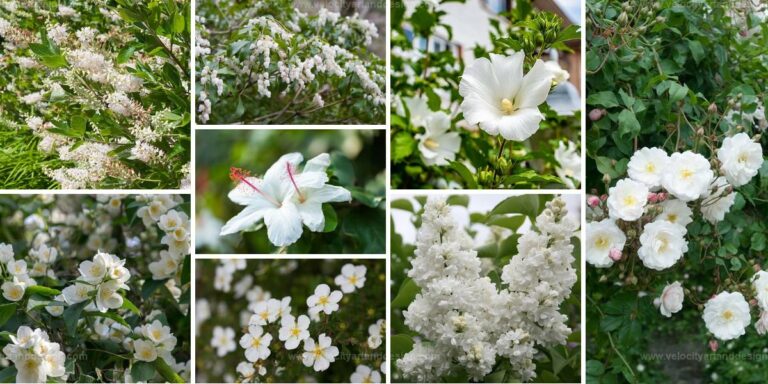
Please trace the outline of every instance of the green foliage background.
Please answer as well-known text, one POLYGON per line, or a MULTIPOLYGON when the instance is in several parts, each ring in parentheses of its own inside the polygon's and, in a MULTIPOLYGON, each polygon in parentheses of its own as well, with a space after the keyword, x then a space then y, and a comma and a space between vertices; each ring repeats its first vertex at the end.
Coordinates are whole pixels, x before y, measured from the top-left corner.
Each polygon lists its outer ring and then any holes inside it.
MULTIPOLYGON (((279 249, 269 242, 265 225, 261 224, 254 227, 254 231, 218 237, 218 229, 208 237, 216 238, 214 242, 203 245, 198 240, 197 253, 254 253, 258 254, 279 252, 296 253, 366 253, 381 254, 385 252, 386 215, 385 210, 385 160, 386 136, 384 130, 256 130, 252 131, 230 130, 198 130, 196 160, 197 189, 196 210, 198 219, 203 211, 208 211, 223 224, 238 213, 243 207, 230 201, 226 196, 235 186, 229 178, 229 167, 236 167, 251 171, 254 176, 259 177, 282 155, 292 152, 301 152, 306 161, 323 152, 331 154, 330 184, 344 187, 352 192, 352 203, 328 203, 325 208, 335 211, 337 226, 330 232, 312 232, 305 228, 300 240, 284 249, 279 249)), ((199 234, 203 225, 198 221, 197 226, 199 234)), ((332 221, 332 215, 326 215, 326 222, 332 221)))
MULTIPOLYGON (((312 322, 309 329, 311 337, 316 340, 320 333, 326 333, 340 352, 328 370, 317 373, 310 367, 303 366, 300 356, 303 351, 303 342, 296 350, 286 351, 273 328, 275 324, 266 326, 264 331, 272 333, 271 353, 266 363, 267 375, 262 377, 264 382, 305 382, 309 377, 320 383, 348 382, 357 365, 363 364, 377 371, 386 357, 385 349, 386 339, 375 351, 367 347, 368 327, 386 316, 385 304, 386 260, 303 259, 299 260, 282 259, 278 260, 249 259, 245 270, 235 272, 233 285, 245 275, 252 275, 255 285, 270 293, 272 298, 281 299, 286 296, 291 296, 292 313, 295 317, 307 313, 306 298, 313 294, 316 286, 325 283, 333 290, 340 289, 333 282, 344 264, 365 265, 367 269, 365 287, 344 295, 339 304, 339 310, 327 316, 323 314, 323 323, 312 322), (281 274, 280 269, 286 268, 296 262, 295 270, 281 274), (275 374, 275 368, 277 364, 285 368, 281 374, 275 374)), ((213 289, 214 273, 219 261, 198 259, 196 263, 196 300, 208 299, 212 314, 211 318, 202 323, 196 336, 196 379, 203 382, 226 382, 224 375, 228 374, 237 377, 235 368, 239 362, 246 361, 243 350, 238 344, 237 349, 219 358, 211 344, 214 326, 235 328, 235 341, 239 342, 245 330, 240 323, 240 313, 247 310, 248 301, 243 298, 235 300, 232 292, 226 293, 213 289), (211 367, 222 364, 224 371, 211 367), (225 310, 217 310, 221 305, 225 310)))
MULTIPOLYGON (((588 110, 605 109, 607 114, 597 121, 589 121, 587 133, 587 191, 597 194, 606 193, 608 185, 625 176, 628 160, 637 148, 657 146, 671 152, 691 149, 709 158, 715 155, 704 143, 712 142, 716 148, 723 137, 742 130, 752 136, 761 132, 751 119, 744 118, 742 113, 753 113, 758 106, 766 107, 765 81, 768 76, 768 29, 754 12, 745 12, 746 1, 633 1, 593 0, 587 2, 587 60, 588 110), (721 117, 730 110, 737 111, 732 125, 721 117), (707 109, 717 106, 717 113, 707 109)), ((757 335, 753 325, 748 326, 747 334, 731 342, 721 342, 719 351, 711 354, 706 343, 710 339, 701 316, 703 304, 711 295, 726 290, 744 292, 748 300, 754 295, 748 283, 755 266, 765 268, 767 223, 764 214, 768 208, 768 167, 765 162, 758 175, 747 185, 737 188, 736 202, 722 222, 712 226, 696 213, 694 222, 688 225, 688 251, 675 266, 660 272, 648 270, 640 265, 633 254, 608 269, 587 268, 587 373, 589 383, 643 382, 677 380, 713 380, 714 376, 730 382, 763 382, 767 381, 765 339, 757 335), (686 289, 683 310, 669 318, 664 318, 652 304, 654 298, 659 297, 665 285, 680 280, 686 289), (709 360, 653 361, 648 352, 701 352, 709 360), (750 353, 763 361, 728 356, 729 353, 750 353)), ((767 140, 764 135, 760 140, 765 151, 767 140)))

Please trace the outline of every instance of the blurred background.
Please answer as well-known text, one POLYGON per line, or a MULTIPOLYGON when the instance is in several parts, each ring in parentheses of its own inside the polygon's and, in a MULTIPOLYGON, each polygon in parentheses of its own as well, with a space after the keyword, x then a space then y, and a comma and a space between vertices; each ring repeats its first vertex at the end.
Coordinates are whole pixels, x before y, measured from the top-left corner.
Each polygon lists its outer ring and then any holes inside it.
POLYGON ((238 345, 235 350, 219 357, 211 343, 214 327, 232 328, 235 333, 234 343, 238 343, 252 313, 248 305, 271 298, 280 299, 290 295, 293 317, 307 313, 306 299, 313 294, 317 285, 325 283, 334 291, 340 288, 333 282, 344 264, 366 265, 365 283, 363 287, 344 295, 339 303, 339 310, 328 316, 324 315, 325 323, 312 321, 309 329, 311 337, 316 340, 319 334, 324 332, 332 338, 332 345, 338 347, 340 353, 327 371, 317 372, 302 365, 300 354, 303 350, 303 343, 296 350, 286 351, 274 330, 279 324, 270 324, 264 329, 274 336, 270 346, 271 354, 266 363, 267 374, 259 378, 264 382, 348 382, 357 365, 365 365, 377 371, 385 359, 385 342, 374 350, 368 347, 369 326, 385 318, 385 292, 386 270, 385 260, 307 259, 287 259, 271 260, 197 259, 196 264, 196 378, 198 382, 223 382, 234 383, 237 378, 235 368, 239 362, 246 361, 243 348, 238 345), (233 270, 229 284, 222 284, 213 272, 219 268, 229 268, 233 270))
POLYGON ((216 130, 197 130, 196 173, 196 249, 198 253, 250 253, 257 254, 272 253, 279 250, 268 241, 265 228, 256 231, 219 237, 220 228, 244 208, 230 201, 226 195, 236 186, 229 178, 229 167, 243 168, 259 178, 283 154, 300 151, 306 160, 322 153, 331 154, 331 184, 345 187, 353 193, 352 203, 332 203, 338 218, 337 229, 327 233, 313 233, 306 229, 300 240, 286 249, 286 253, 372 253, 383 254, 385 250, 385 170, 386 136, 383 130, 216 130))

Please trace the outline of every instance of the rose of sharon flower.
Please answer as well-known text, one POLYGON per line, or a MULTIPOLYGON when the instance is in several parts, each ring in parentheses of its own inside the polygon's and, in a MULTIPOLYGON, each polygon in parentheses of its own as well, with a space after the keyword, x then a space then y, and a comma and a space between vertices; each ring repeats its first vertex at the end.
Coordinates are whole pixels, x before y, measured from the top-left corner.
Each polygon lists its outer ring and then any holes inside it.
POLYGON ((612 219, 605 219, 598 222, 589 222, 587 225, 586 261, 598 268, 610 267, 615 262, 610 257, 611 250, 616 249, 620 251, 623 250, 626 241, 626 237, 622 230, 618 227, 612 219))
POLYGON ((607 202, 610 217, 627 221, 633 221, 639 219, 643 214, 649 192, 648 188, 645 184, 629 179, 622 179, 617 182, 615 186, 609 189, 609 195, 607 202))
POLYGON ((707 193, 709 187, 714 178, 714 174, 710 167, 709 161, 701 155, 690 151, 672 154, 669 163, 662 176, 662 185, 666 190, 679 199, 685 202, 695 200, 707 193))
POLYGON ((459 93, 464 98, 461 107, 465 119, 472 125, 479 124, 480 128, 491 135, 500 135, 507 140, 524 141, 537 131, 544 117, 537 107, 545 101, 552 85, 553 74, 542 61, 538 60, 527 74, 523 77, 524 52, 520 51, 507 57, 490 53, 490 59, 480 58, 466 68, 459 86, 459 93))
POLYGON ((638 251, 638 256, 646 267, 655 270, 662 270, 670 267, 678 261, 688 249, 685 238, 686 230, 682 226, 665 221, 657 221, 646 224, 640 237, 640 247, 638 251))
POLYGON ((684 292, 680 282, 675 282, 666 286, 663 291, 660 298, 657 299, 659 308, 662 315, 666 317, 671 317, 672 314, 679 312, 682 308, 684 297, 684 292))
POLYGON ((425 120, 432 112, 428 106, 428 101, 426 97, 422 95, 423 96, 402 97, 402 103, 397 103, 396 108, 397 115, 406 116, 406 107, 410 117, 411 124, 415 127, 423 127, 425 124, 425 120))
POLYGON ((701 212, 703 217, 708 221, 713 224, 723 220, 726 213, 728 213, 735 200, 735 192, 726 193, 729 187, 729 185, 724 177, 718 177, 713 183, 713 191, 708 191, 701 203, 701 212))
POLYGON ((651 189, 655 189, 661 186, 661 180, 662 174, 667 167, 670 158, 664 150, 657 148, 650 148, 644 147, 634 153, 629 162, 627 171, 630 178, 645 184, 651 189))
POLYGON ((730 340, 744 335, 746 327, 750 324, 751 320, 749 305, 741 293, 737 292, 732 293, 726 291, 719 294, 706 303, 704 309, 703 316, 707 329, 714 334, 715 337, 721 340, 730 340))
POLYGON ((428 116, 425 120, 425 133, 416 136, 419 141, 418 148, 419 148, 422 160, 427 165, 431 165, 444 166, 455 160, 455 155, 459 151, 461 143, 461 138, 457 132, 448 132, 451 127, 451 119, 445 112, 439 111, 428 116))
POLYGON ((686 203, 679 200, 673 199, 671 200, 666 200, 659 205, 662 209, 662 213, 657 216, 654 221, 659 221, 664 220, 685 227, 693 221, 692 217, 693 213, 690 207, 688 207, 686 203))
POLYGON ((302 236, 302 223, 314 232, 323 231, 325 220, 321 204, 331 202, 347 202, 351 200, 351 193, 344 188, 327 184, 328 180, 326 170, 330 163, 329 154, 322 154, 308 161, 300 173, 297 168, 304 158, 300 153, 291 153, 283 156, 267 170, 262 180, 251 176, 233 167, 230 177, 239 184, 227 195, 233 202, 246 206, 240 213, 228 221, 221 230, 221 236, 243 231, 262 220, 266 226, 269 240, 276 246, 287 246, 293 244, 302 236))
POLYGON ((745 133, 739 133, 735 135, 724 139, 721 147, 717 151, 717 156, 721 163, 721 170, 725 175, 727 181, 735 187, 741 186, 749 182, 758 172, 763 162, 762 148, 760 144, 755 142, 745 133))

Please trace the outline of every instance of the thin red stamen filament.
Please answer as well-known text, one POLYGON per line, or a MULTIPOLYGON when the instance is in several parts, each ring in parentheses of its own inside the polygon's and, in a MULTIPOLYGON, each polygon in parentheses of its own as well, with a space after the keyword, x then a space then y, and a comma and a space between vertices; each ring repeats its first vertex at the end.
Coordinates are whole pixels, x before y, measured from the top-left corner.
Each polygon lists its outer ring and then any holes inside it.
POLYGON ((236 182, 238 181, 242 182, 251 187, 251 188, 273 204, 279 207, 281 204, 278 202, 271 196, 267 194, 262 191, 246 178, 250 176, 248 172, 231 166, 230 171, 230 179, 236 182))
POLYGON ((299 197, 300 201, 304 201, 305 199, 298 187, 294 178, 293 173, 290 162, 286 162, 286 164, 287 172, 292 184, 294 187, 299 197))

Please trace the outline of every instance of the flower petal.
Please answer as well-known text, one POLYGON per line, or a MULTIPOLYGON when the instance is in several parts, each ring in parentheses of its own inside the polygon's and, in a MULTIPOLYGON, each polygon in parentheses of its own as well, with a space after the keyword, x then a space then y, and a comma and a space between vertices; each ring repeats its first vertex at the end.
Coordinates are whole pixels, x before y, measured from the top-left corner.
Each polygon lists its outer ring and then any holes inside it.
POLYGON ((307 161, 304 167, 303 172, 325 172, 330 165, 330 158, 329 154, 323 153, 307 161))
POLYGON ((494 54, 490 54, 492 67, 498 82, 497 88, 500 92, 500 98, 507 98, 512 100, 519 90, 523 80, 523 63, 525 56, 524 52, 518 51, 507 57, 502 55, 494 54))
POLYGON ((511 115, 503 117, 498 123, 498 130, 505 139, 516 141, 522 141, 527 139, 539 129, 539 123, 545 118, 537 108, 525 108, 517 111, 511 115))
POLYGON ((264 207, 257 205, 252 205, 246 207, 239 213, 228 221, 221 229, 220 236, 224 236, 242 231, 252 226, 264 217, 266 212, 277 209, 270 207, 264 207))
POLYGON ((325 220, 321 203, 310 202, 308 201, 298 205, 298 210, 302 221, 311 231, 316 232, 322 231, 325 224, 325 220))
POLYGON ((524 77, 519 91, 516 97, 516 106, 521 109, 530 108, 536 108, 545 101, 549 93, 552 83, 552 73, 547 68, 543 61, 537 60, 533 67, 524 77))
POLYGON ((290 164, 294 169, 303 161, 303 157, 299 152, 282 155, 266 172, 263 179, 262 190, 269 195, 277 197, 283 196, 290 186, 290 181, 287 177, 287 169, 286 164, 290 164))
POLYGON ((281 208, 277 209, 271 209, 266 212, 264 216, 264 220, 268 230, 268 239, 276 246, 286 246, 294 243, 301 237, 302 233, 301 218, 295 205, 289 202, 283 204, 281 208))
POLYGON ((251 186, 252 185, 261 190, 264 183, 260 179, 253 177, 249 177, 245 179, 249 182, 248 183, 240 182, 233 190, 229 192, 228 197, 231 201, 241 205, 258 205, 265 206, 272 205, 265 197, 251 186))
POLYGON ((320 203, 335 202, 347 202, 351 201, 351 195, 350 191, 342 187, 330 185, 325 185, 320 188, 313 189, 305 191, 307 194, 307 198, 306 202, 320 203))
MULTIPOLYGON (((499 106, 489 104, 488 102, 479 97, 473 95, 464 99, 461 105, 465 120, 472 125, 479 124, 486 121, 491 121, 500 119, 503 116, 499 107, 499 106)), ((492 135, 497 135, 499 131, 490 131, 484 128, 486 132, 492 135)))

